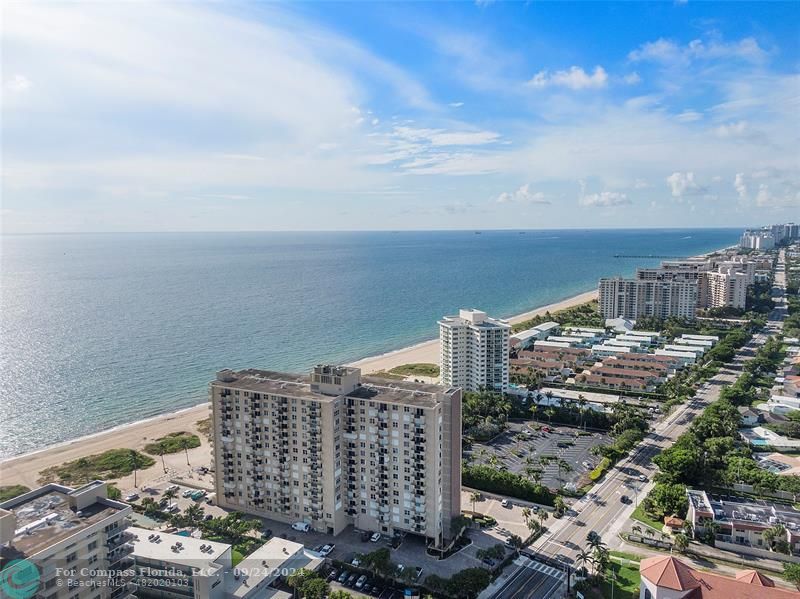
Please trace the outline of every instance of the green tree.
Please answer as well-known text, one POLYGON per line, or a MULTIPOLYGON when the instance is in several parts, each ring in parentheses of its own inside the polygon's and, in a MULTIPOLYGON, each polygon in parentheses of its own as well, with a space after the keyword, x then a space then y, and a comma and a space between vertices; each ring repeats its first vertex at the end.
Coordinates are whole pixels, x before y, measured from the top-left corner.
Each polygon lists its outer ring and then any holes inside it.
POLYGON ((788 581, 794 584, 800 589, 800 564, 794 563, 783 563, 784 573, 784 578, 788 581))
POLYGON ((679 552, 684 553, 689 545, 689 538, 683 533, 677 533, 674 538, 674 543, 676 548, 679 552))

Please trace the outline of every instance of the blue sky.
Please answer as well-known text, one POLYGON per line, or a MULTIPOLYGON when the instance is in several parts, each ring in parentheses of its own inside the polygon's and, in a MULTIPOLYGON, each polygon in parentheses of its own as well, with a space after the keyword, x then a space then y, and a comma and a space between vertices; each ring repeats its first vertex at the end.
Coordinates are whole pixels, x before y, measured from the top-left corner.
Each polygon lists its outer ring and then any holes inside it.
POLYGON ((745 226, 800 218, 800 3, 482 2, 446 3, 9 3, 3 12, 3 142, 2 227, 4 232, 358 229, 539 228, 698 226, 745 226))

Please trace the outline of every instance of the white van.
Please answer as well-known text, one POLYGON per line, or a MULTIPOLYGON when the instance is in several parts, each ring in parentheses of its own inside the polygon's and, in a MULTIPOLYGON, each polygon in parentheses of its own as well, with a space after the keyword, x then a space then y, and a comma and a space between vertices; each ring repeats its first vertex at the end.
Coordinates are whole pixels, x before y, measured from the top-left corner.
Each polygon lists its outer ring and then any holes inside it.
POLYGON ((306 522, 296 522, 291 525, 291 529, 301 532, 308 532, 310 529, 310 524, 306 522))

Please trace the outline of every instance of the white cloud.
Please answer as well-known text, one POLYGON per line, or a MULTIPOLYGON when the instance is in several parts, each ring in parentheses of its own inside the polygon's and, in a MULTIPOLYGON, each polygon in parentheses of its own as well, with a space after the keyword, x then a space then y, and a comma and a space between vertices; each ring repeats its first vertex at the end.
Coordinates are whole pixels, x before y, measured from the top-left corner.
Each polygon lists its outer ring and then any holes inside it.
POLYGON ((762 48, 754 38, 748 37, 735 42, 726 42, 720 39, 712 39, 708 41, 697 39, 691 41, 685 45, 679 45, 674 41, 663 38, 650 42, 645 43, 629 53, 628 59, 633 62, 643 62, 647 61, 673 65, 688 64, 695 60, 738 59, 753 63, 761 63, 768 57, 768 53, 762 48))
POLYGON ((702 119, 703 115, 696 111, 690 110, 686 110, 675 116, 675 120, 685 123, 698 121, 702 119))
POLYGON ((691 195, 703 193, 707 190, 697 183, 693 172, 675 172, 665 179, 671 190, 672 197, 681 198, 685 195, 691 195))
POLYGON ((582 196, 579 200, 579 204, 582 206, 603 207, 611 207, 632 204, 625 193, 604 191, 597 193, 589 194, 582 196))
POLYGON ((22 75, 18 74, 13 76, 10 80, 8 80, 5 86, 10 92, 17 93, 24 92, 30 89, 32 84, 30 80, 26 77, 22 75))
POLYGON ((749 126, 748 121, 739 121, 721 125, 715 129, 715 134, 723 138, 739 137, 749 132, 749 126))
POLYGON ((608 74, 602 66, 596 66, 593 72, 589 74, 580 67, 576 66, 572 66, 569 70, 564 70, 551 73, 547 70, 543 70, 537 73, 528 83, 532 87, 541 88, 552 86, 564 87, 575 90, 606 87, 608 80, 608 74))
POLYGON ((449 103, 450 108, 451 107, 458 108, 463 106, 464 104, 464 102, 459 102, 453 102, 449 103))
POLYGON ((583 179, 578 182, 580 186, 579 205, 587 207, 612 207, 632 204, 628 198, 627 194, 621 192, 605 191, 590 194, 586 194, 586 183, 583 179))
POLYGON ((624 82, 629 85, 634 85, 640 83, 642 80, 641 76, 636 72, 631 72, 633 73, 628 74, 623 77, 624 82))
POLYGON ((540 204, 547 205, 551 204, 543 192, 539 191, 535 192, 531 191, 530 184, 525 184, 513 192, 503 192, 494 200, 498 203, 511 203, 540 204))
POLYGON ((744 173, 736 173, 734 180, 734 187, 741 201, 747 199, 747 187, 745 182, 744 173))
POLYGON ((763 183, 759 185, 759 190, 755 200, 758 207, 773 207, 777 208, 794 207, 800 207, 800 186, 796 185, 784 185, 782 190, 775 192, 771 189, 769 184, 763 183))

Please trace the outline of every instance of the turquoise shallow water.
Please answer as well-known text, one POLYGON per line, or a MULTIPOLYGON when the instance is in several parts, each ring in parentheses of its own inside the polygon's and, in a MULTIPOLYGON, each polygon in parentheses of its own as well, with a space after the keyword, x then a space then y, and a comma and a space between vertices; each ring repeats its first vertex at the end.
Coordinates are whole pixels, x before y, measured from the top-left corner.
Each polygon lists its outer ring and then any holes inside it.
POLYGON ((22 236, 3 236, 0 294, 0 458, 14 455, 197 403, 204 399, 208 382, 220 367, 263 367, 298 370, 322 361, 345 362, 399 348, 436 336, 436 319, 461 307, 477 307, 497 316, 509 316, 590 290, 601 276, 632 273, 636 266, 654 264, 659 260, 613 258, 615 254, 688 256, 736 243, 740 230, 545 231, 301 233, 103 234, 22 236))

